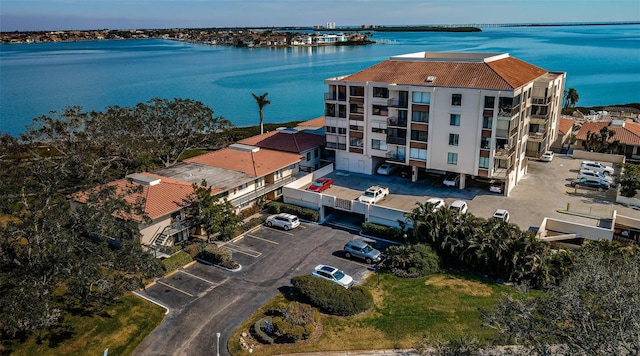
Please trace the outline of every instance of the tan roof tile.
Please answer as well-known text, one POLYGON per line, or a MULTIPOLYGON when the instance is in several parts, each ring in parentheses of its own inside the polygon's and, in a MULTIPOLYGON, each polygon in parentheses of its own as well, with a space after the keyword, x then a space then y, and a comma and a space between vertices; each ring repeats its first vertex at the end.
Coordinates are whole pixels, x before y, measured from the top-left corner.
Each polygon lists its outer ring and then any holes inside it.
POLYGON ((242 150, 231 148, 225 148, 185 160, 185 162, 191 162, 243 172, 253 177, 261 177, 301 161, 303 157, 298 154, 277 151, 261 148, 255 151, 249 150, 242 150))
POLYGON ((574 122, 574 120, 569 118, 560 117, 559 120, 559 132, 563 135, 564 135, 570 132, 574 122))
POLYGON ((576 135, 576 138, 583 141, 587 139, 587 133, 590 132, 595 133, 600 131, 603 127, 607 127, 611 130, 615 131, 615 135, 607 140, 609 142, 613 142, 617 140, 623 144, 636 146, 640 146, 640 125, 630 122, 625 122, 625 127, 617 126, 611 126, 611 121, 601 121, 597 122, 590 122, 584 123, 576 135))

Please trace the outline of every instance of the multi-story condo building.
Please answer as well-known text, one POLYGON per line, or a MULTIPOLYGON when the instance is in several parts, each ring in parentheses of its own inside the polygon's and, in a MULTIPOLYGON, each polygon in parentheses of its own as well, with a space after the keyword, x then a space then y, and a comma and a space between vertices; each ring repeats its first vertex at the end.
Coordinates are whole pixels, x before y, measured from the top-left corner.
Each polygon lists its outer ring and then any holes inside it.
POLYGON ((466 179, 480 177, 502 183, 506 195, 526 172, 526 157, 538 158, 556 138, 566 76, 565 72, 551 72, 505 54, 488 53, 440 53, 420 52, 393 57, 354 74, 326 79, 328 91, 325 95, 325 116, 326 148, 335 151, 336 169, 371 174, 380 163, 385 162, 412 167, 412 181, 417 180, 419 170, 460 174, 460 187, 464 188, 466 179))

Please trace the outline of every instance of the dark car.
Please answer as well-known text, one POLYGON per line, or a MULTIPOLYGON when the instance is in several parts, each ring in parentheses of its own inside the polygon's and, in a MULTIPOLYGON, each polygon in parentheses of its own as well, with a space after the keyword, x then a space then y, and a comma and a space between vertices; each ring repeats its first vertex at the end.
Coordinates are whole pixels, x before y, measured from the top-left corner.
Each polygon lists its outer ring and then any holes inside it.
POLYGON ((578 178, 580 179, 575 179, 571 181, 571 186, 574 187, 576 186, 592 188, 600 190, 607 190, 611 187, 609 183, 605 181, 600 179, 584 178, 578 178))
POLYGON ((366 242, 362 240, 350 240, 344 247, 344 252, 346 258, 356 257, 361 259, 370 264, 374 262, 379 262, 381 259, 381 253, 377 250, 372 247, 366 242))
POLYGON ((315 192, 321 192, 325 190, 330 188, 333 184, 333 179, 329 178, 318 178, 310 185, 308 189, 315 192))

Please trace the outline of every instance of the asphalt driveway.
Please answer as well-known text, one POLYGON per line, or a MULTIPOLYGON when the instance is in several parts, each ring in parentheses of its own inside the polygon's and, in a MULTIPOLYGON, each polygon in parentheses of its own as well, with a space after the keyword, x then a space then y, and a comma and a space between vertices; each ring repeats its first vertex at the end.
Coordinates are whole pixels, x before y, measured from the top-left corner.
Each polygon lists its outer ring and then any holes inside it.
POLYGON ((304 223, 290 232, 262 226, 225 245, 233 252, 233 259, 242 265, 241 271, 232 272, 213 266, 198 263, 160 280, 141 294, 166 306, 170 311, 161 324, 134 351, 134 355, 214 355, 216 350, 216 333, 220 332, 220 355, 229 355, 226 347, 231 333, 248 317, 278 292, 279 288, 290 285, 290 277, 309 274, 317 264, 328 264, 341 269, 353 277, 356 284, 362 283, 365 277, 373 271, 373 267, 361 262, 345 259, 341 252, 345 243, 351 239, 360 237, 344 230, 313 224, 304 223))

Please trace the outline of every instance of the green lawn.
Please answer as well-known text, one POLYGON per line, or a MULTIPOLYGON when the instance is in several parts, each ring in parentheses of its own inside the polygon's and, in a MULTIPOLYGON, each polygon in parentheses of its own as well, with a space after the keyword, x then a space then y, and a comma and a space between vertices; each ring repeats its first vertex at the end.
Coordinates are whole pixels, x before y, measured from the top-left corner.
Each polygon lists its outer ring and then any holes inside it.
POLYGON ((49 339, 39 340, 37 333, 20 343, 16 341, 0 346, 0 354, 25 355, 102 355, 105 349, 109 348, 109 355, 130 355, 135 348, 163 319, 165 310, 132 294, 127 294, 122 298, 122 302, 109 308, 103 316, 95 316, 94 317, 67 315, 61 328, 65 331, 56 342, 49 339))
MULTIPOLYGON (((482 343, 490 343, 499 336, 494 330, 481 326, 479 309, 492 309, 503 292, 509 293, 512 288, 464 274, 445 273, 422 278, 410 279, 399 278, 389 274, 381 274, 379 289, 377 275, 371 275, 365 283, 374 293, 375 307, 372 311, 353 317, 340 317, 322 315, 323 333, 317 340, 303 344, 262 347, 254 350, 253 354, 264 355, 292 352, 311 352, 337 350, 386 349, 395 348, 413 348, 425 335, 442 341, 465 337, 474 337, 482 343)), ((260 318, 268 307, 283 297, 277 296, 260 310, 253 314, 234 334, 230 341, 229 348, 234 355, 250 354, 240 350, 237 341, 241 332, 248 332, 250 325, 260 318)))

